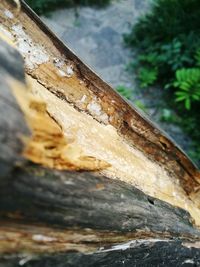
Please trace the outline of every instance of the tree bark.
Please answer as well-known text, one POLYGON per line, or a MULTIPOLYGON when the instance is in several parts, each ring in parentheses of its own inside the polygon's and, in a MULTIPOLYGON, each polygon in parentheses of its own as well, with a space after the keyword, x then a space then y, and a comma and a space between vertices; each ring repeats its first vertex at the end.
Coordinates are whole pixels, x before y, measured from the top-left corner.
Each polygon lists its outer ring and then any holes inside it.
POLYGON ((0 4, 0 82, 1 86, 0 97, 0 221, 0 266, 156 266, 200 266, 199 172, 187 156, 155 125, 122 98, 77 58, 39 19, 22 1, 20 13, 11 1, 4 0, 0 4))

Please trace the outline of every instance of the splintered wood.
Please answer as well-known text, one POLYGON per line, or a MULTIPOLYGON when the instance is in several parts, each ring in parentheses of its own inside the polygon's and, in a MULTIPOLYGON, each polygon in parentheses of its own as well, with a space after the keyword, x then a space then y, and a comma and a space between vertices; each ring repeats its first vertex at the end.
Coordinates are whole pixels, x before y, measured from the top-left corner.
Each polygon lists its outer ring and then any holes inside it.
MULTIPOLYGON (((80 146, 71 143, 71 140, 65 137, 61 127, 55 120, 47 110, 47 104, 40 99, 35 96, 31 95, 31 91, 27 92, 15 84, 12 83, 13 91, 25 115, 28 124, 32 132, 32 137, 23 137, 25 144, 25 148, 23 153, 24 157, 36 163, 38 163, 44 166, 61 170, 86 170, 95 171, 107 168, 110 164, 102 160, 98 160, 97 158, 90 156, 84 154, 80 146)), ((39 84, 35 86, 39 87, 39 84)))
POLYGON ((32 138, 26 138, 24 156, 30 160, 41 165, 62 170, 91 170, 93 171, 102 170, 105 175, 111 178, 118 179, 129 183, 137 187, 146 193, 188 210, 195 220, 196 223, 199 223, 200 214, 199 210, 187 196, 183 189, 180 186, 178 181, 171 178, 164 169, 145 157, 141 152, 136 149, 130 147, 118 134, 115 128, 110 125, 104 125, 93 119, 90 115, 78 111, 74 107, 48 91, 45 87, 29 76, 27 76, 27 80, 29 93, 17 90, 17 86, 13 86, 15 95, 21 107, 25 114, 27 122, 32 132, 32 138))
POLYGON ((165 137, 154 127, 111 90, 106 87, 103 82, 84 66, 80 68, 81 64, 75 56, 68 51, 64 54, 64 48, 59 48, 59 44, 56 40, 52 41, 48 34, 33 22, 23 9, 18 17, 8 4, 0 4, 0 21, 4 22, 0 29, 2 33, 14 43, 24 58, 27 84, 27 88, 23 89, 14 82, 12 84, 14 94, 25 115, 27 123, 32 132, 31 137, 24 137, 25 147, 23 156, 34 162, 44 166, 61 170, 79 170, 98 171, 113 179, 119 179, 133 185, 149 195, 155 197, 186 210, 190 213, 196 224, 200 227, 199 192, 199 173, 194 171, 194 167, 181 151, 176 148, 172 142, 165 137), (12 11, 12 18, 6 18, 5 10, 12 11))

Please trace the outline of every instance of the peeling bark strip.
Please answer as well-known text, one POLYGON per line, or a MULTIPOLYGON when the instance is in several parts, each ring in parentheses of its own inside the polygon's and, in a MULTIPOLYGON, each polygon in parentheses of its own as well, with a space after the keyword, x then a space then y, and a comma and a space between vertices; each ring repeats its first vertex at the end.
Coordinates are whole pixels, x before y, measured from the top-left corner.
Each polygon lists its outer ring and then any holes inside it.
POLYGON ((30 9, 23 2, 20 13, 11 2, 5 0, 0 2, 0 137, 0 266, 151 266, 200 266, 200 217, 199 172, 187 157, 164 134, 126 102, 88 68, 54 36, 30 9))

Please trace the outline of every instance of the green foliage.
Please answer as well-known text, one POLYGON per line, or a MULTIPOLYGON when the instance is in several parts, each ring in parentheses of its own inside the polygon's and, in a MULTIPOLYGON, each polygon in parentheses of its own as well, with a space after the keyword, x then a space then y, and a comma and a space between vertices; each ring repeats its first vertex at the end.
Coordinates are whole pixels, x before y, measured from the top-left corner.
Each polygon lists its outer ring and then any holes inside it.
POLYGON ((132 92, 126 87, 122 85, 121 85, 116 88, 116 89, 118 93, 119 93, 124 97, 130 100, 132 95, 132 92))
POLYGON ((140 86, 143 88, 153 84, 156 81, 157 77, 157 70, 156 68, 142 67, 139 70, 138 77, 140 81, 140 86))
POLYGON ((185 106, 185 108, 189 110, 191 107, 191 103, 195 101, 199 101, 200 99, 200 69, 196 68, 184 69, 185 68, 176 71, 176 79, 173 83, 174 87, 177 87, 178 89, 175 93, 176 96, 175 101, 178 102, 184 102, 185 106))
POLYGON ((137 59, 137 63, 134 67, 137 69, 140 65, 147 67, 157 69, 157 78, 154 82, 158 81, 163 84, 167 83, 174 78, 174 72, 178 69, 182 68, 193 67, 196 63, 197 58, 199 58, 198 65, 200 61, 200 0, 154 0, 153 3, 152 10, 146 15, 140 18, 138 22, 132 30, 131 33, 125 36, 125 41, 128 45, 138 49, 139 55, 137 59))
POLYGON ((189 51, 184 51, 184 49, 183 44, 181 40, 177 38, 174 38, 171 42, 161 45, 158 57, 158 60, 160 64, 160 67, 162 67, 162 64, 166 65, 167 69, 171 72, 173 72, 182 67, 185 65, 189 65, 193 63, 193 59, 192 61, 191 56, 188 52, 189 51))
POLYGON ((157 65, 159 60, 159 56, 157 52, 153 51, 155 52, 150 52, 146 54, 140 54, 138 57, 139 61, 145 63, 149 64, 150 65, 155 66, 157 65))
POLYGON ((199 0, 154 0, 152 8, 150 12, 144 16, 140 18, 139 22, 136 25, 132 30, 131 34, 126 36, 126 41, 129 45, 133 45, 139 47, 146 50, 146 49, 150 43, 152 48, 152 44, 164 43, 168 43, 179 36, 184 35, 189 35, 192 31, 196 37, 198 36, 200 31, 199 25, 200 19, 200 4, 199 0))
MULTIPOLYGON (((132 65, 141 83, 141 87, 145 87, 156 83, 161 85, 161 87, 166 88, 165 93, 170 101, 169 105, 174 108, 180 119, 178 121, 186 131, 200 147, 200 117, 199 113, 200 105, 200 0, 152 0, 152 7, 148 13, 139 19, 139 20, 133 28, 130 34, 124 37, 126 44, 136 49, 138 55, 135 61, 132 65)), ((168 111, 164 111, 163 120, 170 121, 171 117, 168 111)))
POLYGON ((55 9, 63 7, 69 7, 78 5, 82 5, 87 6, 87 5, 98 6, 104 6, 108 4, 109 4, 110 0, 25 0, 28 4, 36 13, 40 14, 44 14, 55 9))

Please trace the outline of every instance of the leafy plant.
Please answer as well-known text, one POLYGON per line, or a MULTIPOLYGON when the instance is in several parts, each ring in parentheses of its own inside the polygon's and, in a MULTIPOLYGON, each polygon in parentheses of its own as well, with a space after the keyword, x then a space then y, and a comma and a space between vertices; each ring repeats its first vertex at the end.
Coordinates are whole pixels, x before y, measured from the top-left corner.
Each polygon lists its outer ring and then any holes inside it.
POLYGON ((172 72, 176 71, 178 68, 182 68, 185 65, 189 65, 193 63, 193 60, 190 54, 189 54, 185 51, 184 50, 184 45, 179 38, 174 38, 171 42, 161 45, 160 49, 159 58, 160 65, 163 64, 168 65, 168 69, 172 72))
POLYGON ((138 23, 133 28, 130 34, 125 35, 124 39, 127 45, 138 49, 137 65, 135 64, 136 71, 141 65, 151 68, 157 68, 157 79, 153 81, 159 81, 163 85, 173 79, 174 73, 177 69, 184 68, 193 67, 196 63, 194 55, 200 46, 200 4, 199 0, 154 0, 152 8, 149 13, 139 19, 138 23))
POLYGON ((157 52, 153 51, 151 52, 150 52, 146 54, 140 54, 138 57, 139 62, 144 63, 146 63, 150 65, 155 66, 157 65, 159 60, 158 58, 159 56, 157 52))
POLYGON ((124 97, 130 100, 132 95, 132 92, 126 87, 122 85, 118 86, 117 86, 116 90, 124 97))
POLYGON ((200 18, 200 2, 197 0, 154 0, 151 10, 146 14, 140 18, 138 22, 132 30, 130 34, 125 36, 126 43, 132 46, 136 46, 146 50, 149 44, 151 48, 153 44, 164 43, 168 43, 175 38, 181 35, 189 35, 192 29, 194 36, 198 36, 200 30, 199 26, 200 18))
POLYGON ((184 102, 185 106, 185 107, 188 111, 191 107, 191 103, 195 101, 199 101, 200 99, 200 69, 196 68, 192 68, 190 69, 181 69, 176 71, 176 79, 173 84, 174 88, 175 87, 179 89, 175 92, 176 97, 175 100, 177 102, 184 102))
POLYGON ((143 88, 153 84, 156 81, 158 73, 157 74, 157 70, 156 68, 142 67, 139 70, 138 77, 140 81, 140 86, 143 88))

